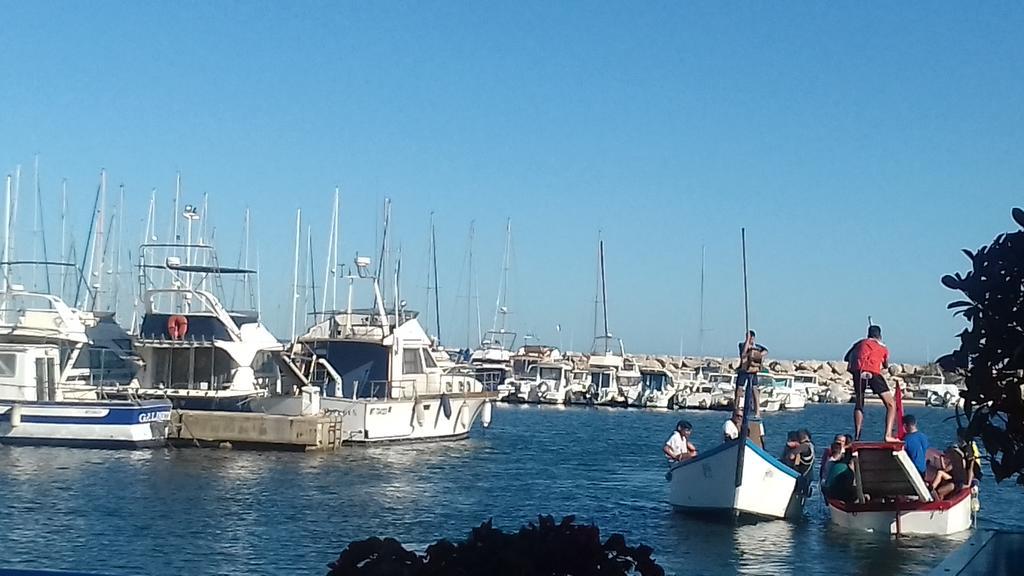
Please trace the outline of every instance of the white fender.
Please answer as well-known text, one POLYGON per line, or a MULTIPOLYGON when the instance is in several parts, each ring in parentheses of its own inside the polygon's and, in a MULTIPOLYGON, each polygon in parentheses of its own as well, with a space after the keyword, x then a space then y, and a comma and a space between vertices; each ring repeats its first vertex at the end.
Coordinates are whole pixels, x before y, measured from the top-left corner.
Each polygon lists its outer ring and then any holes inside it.
POLYGON ((492 404, 489 400, 484 402, 482 409, 481 422, 483 427, 487 429, 490 425, 492 420, 492 404))
POLYGON ((10 409, 10 419, 11 427, 14 428, 20 426, 22 421, 22 409, 20 404, 13 404, 10 409))
POLYGON ((459 410, 459 420, 461 424, 464 429, 468 429, 470 425, 470 411, 469 406, 467 402, 463 402, 459 410))
POLYGON ((416 423, 418 426, 423 427, 425 422, 425 413, 422 402, 418 397, 414 404, 414 411, 416 423))

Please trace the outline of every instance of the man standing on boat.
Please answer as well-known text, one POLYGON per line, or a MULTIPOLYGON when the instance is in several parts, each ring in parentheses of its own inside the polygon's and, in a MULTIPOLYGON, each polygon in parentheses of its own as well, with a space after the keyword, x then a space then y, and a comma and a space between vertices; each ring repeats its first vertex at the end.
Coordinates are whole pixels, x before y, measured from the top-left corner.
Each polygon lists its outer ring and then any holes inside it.
POLYGON ((883 437, 886 442, 900 441, 893 434, 895 425, 896 411, 894 398, 882 373, 888 366, 889 353, 887 347, 881 340, 881 327, 872 324, 868 329, 867 337, 856 342, 846 354, 844 359, 848 364, 848 371, 852 374, 855 395, 854 422, 855 431, 854 440, 858 442, 861 438, 864 414, 863 410, 866 392, 868 386, 882 400, 886 409, 886 425, 883 437))
POLYGON ((760 419, 760 411, 758 383, 758 375, 764 364, 768 349, 754 341, 756 336, 754 330, 749 330, 744 342, 739 343, 740 361, 737 373, 736 385, 733 405, 735 410, 739 410, 741 400, 745 386, 749 383, 753 390, 753 403, 752 409, 755 417, 760 419))

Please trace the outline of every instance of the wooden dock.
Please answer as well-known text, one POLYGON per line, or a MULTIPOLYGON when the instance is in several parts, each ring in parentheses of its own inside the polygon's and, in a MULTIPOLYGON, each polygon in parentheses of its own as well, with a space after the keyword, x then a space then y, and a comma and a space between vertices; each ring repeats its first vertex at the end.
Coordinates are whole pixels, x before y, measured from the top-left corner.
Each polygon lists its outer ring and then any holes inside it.
POLYGON ((167 442, 176 447, 214 447, 240 449, 295 451, 325 451, 336 450, 340 447, 342 439, 341 416, 337 414, 308 416, 284 416, 259 413, 206 411, 176 410, 172 412, 167 442))
POLYGON ((1020 563, 1024 555, 1024 532, 979 530, 930 572, 928 576, 996 576, 1022 573, 1020 563))

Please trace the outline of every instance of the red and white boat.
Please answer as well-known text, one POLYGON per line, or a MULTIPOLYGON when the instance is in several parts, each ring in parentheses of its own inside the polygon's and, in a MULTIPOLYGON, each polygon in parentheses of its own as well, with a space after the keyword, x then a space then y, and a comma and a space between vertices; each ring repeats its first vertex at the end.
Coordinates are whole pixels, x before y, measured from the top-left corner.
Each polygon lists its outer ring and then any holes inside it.
POLYGON ((855 443, 851 445, 857 497, 854 503, 831 498, 827 500, 833 523, 846 528, 892 534, 950 535, 970 529, 973 525, 972 488, 966 487, 950 495, 944 500, 935 500, 923 479, 904 449, 903 442, 855 443))

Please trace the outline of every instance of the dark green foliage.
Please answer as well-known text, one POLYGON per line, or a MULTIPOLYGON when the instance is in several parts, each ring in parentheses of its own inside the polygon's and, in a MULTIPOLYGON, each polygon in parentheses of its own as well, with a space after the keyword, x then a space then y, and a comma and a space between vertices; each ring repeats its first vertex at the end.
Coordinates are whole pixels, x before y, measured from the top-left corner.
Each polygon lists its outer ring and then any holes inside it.
MULTIPOLYGON (((1017 473, 1019 483, 1024 483, 1024 400, 1021 386, 1024 382, 1024 230, 999 235, 990 245, 980 248, 977 252, 963 251, 971 263, 971 269, 963 276, 959 273, 944 276, 941 281, 948 288, 961 292, 963 297, 947 306, 966 319, 971 326, 959 334, 960 348, 937 360, 943 370, 963 376, 966 384, 964 411, 967 418, 966 431, 969 438, 980 438, 989 455, 994 475, 998 482, 1017 473)), ((1014 207, 1011 217, 1024 229, 1024 211, 1014 207)))
POLYGON ((548 576, 569 575, 622 576, 630 574, 645 576, 664 576, 664 571, 651 557, 653 549, 647 546, 629 547, 621 534, 614 534, 602 544, 597 526, 576 525, 574 516, 568 516, 558 523, 550 516, 540 516, 536 525, 531 523, 515 533, 506 533, 493 527, 491 520, 474 529, 466 541, 454 544, 443 539, 428 547, 423 556, 407 551, 394 539, 372 538, 351 543, 330 566, 329 576, 469 576, 474 575, 513 576, 548 576))

